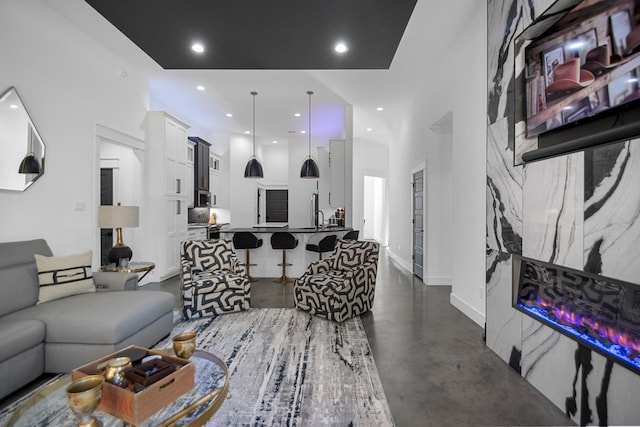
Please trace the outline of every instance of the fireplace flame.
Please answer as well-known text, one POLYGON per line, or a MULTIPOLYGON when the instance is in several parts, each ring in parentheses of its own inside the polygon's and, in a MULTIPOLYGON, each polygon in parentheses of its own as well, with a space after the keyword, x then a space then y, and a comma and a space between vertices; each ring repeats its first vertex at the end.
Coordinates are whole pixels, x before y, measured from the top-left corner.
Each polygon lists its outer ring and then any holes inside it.
MULTIPOLYGON (((523 308, 532 309, 538 316, 554 321, 563 327, 573 329, 577 334, 589 337, 599 342, 601 346, 617 356, 622 356, 631 360, 640 358, 640 337, 636 334, 625 331, 606 323, 590 314, 582 314, 577 312, 570 307, 566 307, 561 305, 555 306, 553 302, 539 297, 534 301, 521 301, 520 304, 523 308)), ((640 359, 633 363, 640 366, 640 359)))

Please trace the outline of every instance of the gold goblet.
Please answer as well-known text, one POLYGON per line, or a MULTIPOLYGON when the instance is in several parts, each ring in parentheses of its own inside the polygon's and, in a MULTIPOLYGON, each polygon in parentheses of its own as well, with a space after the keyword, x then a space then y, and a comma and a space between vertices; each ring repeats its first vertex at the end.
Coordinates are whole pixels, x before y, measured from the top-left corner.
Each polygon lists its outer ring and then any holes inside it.
POLYGON ((174 351, 177 356, 188 360, 195 350, 196 342, 196 338, 197 334, 192 331, 187 331, 181 333, 177 335, 172 338, 173 346, 174 351))
POLYGON ((91 414, 96 410, 102 397, 102 387, 105 380, 103 376, 99 375, 90 375, 77 380, 67 387, 66 391, 70 407, 75 414, 80 418, 78 425, 80 427, 95 427, 103 425, 91 414))

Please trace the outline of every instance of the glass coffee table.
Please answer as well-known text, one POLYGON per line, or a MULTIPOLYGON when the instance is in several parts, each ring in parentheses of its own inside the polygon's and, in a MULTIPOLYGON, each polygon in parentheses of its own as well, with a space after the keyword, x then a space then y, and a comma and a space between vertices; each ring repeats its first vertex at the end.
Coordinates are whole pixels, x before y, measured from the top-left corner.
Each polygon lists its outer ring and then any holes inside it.
MULTIPOLYGON (((212 417, 226 399, 229 387, 229 373, 227 365, 215 355, 201 350, 196 350, 190 359, 195 364, 195 384, 192 389, 158 412, 143 422, 140 426, 201 426, 212 417)), ((67 374, 42 388, 21 402, 13 413, 6 418, 5 426, 77 426, 78 419, 69 407, 65 389, 71 382, 71 374, 67 374)), ((120 427, 124 425, 122 420, 98 410, 92 414, 106 427, 120 427)), ((154 350, 159 351, 166 351, 169 355, 170 350, 154 350)))

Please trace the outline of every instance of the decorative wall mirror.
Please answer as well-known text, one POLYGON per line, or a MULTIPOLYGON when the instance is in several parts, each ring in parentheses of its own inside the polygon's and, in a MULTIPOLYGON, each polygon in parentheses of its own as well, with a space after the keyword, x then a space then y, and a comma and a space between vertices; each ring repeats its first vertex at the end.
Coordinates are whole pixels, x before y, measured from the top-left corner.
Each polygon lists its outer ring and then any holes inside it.
POLYGON ((0 190, 24 191, 44 173, 45 146, 15 88, 11 87, 0 96, 0 149, 2 153, 0 157, 0 190))

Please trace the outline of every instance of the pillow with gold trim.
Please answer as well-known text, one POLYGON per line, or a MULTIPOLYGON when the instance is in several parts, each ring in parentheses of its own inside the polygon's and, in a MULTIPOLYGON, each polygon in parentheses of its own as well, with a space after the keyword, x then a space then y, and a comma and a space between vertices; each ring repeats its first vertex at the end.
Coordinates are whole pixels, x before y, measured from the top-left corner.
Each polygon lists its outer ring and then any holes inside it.
POLYGON ((88 251, 84 253, 60 257, 51 257, 35 254, 35 259, 38 272, 39 286, 39 295, 38 304, 57 299, 77 294, 95 292, 96 290, 92 276, 91 262, 92 256, 92 251, 88 251))

